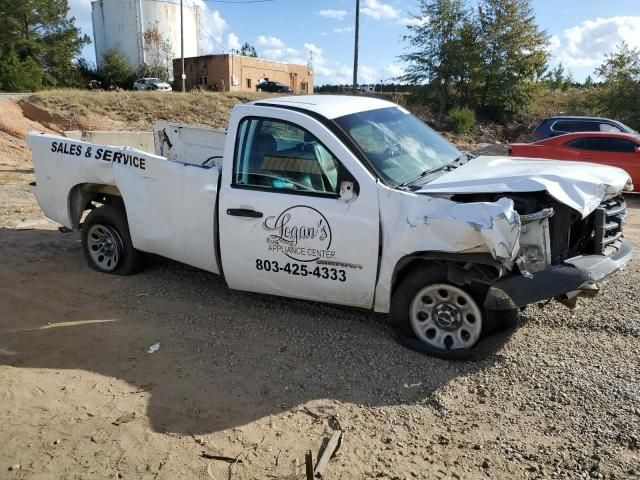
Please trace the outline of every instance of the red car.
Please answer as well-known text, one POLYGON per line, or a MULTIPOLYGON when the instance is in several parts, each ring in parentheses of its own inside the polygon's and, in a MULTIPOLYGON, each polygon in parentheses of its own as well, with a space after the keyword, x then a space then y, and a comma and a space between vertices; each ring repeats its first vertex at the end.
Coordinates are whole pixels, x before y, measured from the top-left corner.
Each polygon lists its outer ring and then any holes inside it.
POLYGON ((633 134, 623 133, 581 132, 561 135, 530 144, 518 143, 509 145, 509 155, 520 157, 546 158, 550 159, 578 161, 610 165, 621 168, 631 176, 635 191, 640 191, 640 136, 633 134))

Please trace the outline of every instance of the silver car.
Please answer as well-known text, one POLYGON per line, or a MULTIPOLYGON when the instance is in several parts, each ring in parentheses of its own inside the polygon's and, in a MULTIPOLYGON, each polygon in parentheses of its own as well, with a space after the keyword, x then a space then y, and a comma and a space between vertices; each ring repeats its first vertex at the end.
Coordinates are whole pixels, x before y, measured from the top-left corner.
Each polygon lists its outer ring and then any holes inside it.
POLYGON ((143 78, 134 82, 133 86, 133 90, 165 91, 169 92, 172 91, 172 87, 168 83, 161 80, 157 78, 143 78))

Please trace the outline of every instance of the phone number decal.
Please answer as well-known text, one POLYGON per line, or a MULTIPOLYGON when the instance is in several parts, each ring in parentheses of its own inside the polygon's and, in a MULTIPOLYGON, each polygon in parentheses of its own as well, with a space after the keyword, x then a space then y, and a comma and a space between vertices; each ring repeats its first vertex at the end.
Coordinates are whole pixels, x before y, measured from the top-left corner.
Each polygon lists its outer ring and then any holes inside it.
POLYGON ((256 270, 279 273, 305 277, 310 276, 314 276, 318 278, 342 282, 346 282, 346 271, 341 269, 317 266, 312 268, 306 264, 300 264, 289 262, 283 265, 277 261, 256 259, 256 270))

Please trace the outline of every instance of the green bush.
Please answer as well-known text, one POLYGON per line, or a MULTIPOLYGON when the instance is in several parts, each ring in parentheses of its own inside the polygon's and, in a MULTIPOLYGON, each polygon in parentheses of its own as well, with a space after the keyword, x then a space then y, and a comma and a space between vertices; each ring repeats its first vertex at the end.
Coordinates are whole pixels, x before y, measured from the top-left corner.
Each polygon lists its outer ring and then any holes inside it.
POLYGON ((97 73, 102 82, 104 87, 112 87, 131 88, 133 83, 136 79, 136 72, 130 64, 128 59, 122 52, 117 49, 113 49, 106 52, 102 58, 102 63, 97 73))
POLYGON ((43 74, 42 68, 29 56, 24 60, 20 60, 14 51, 12 51, 0 57, 0 65, 3 65, 0 69, 0 90, 15 92, 28 91, 35 91, 42 88, 43 74))
POLYGON ((449 128, 457 133, 466 133, 475 124, 476 120, 475 113, 467 107, 454 107, 449 112, 447 116, 447 124, 449 128))

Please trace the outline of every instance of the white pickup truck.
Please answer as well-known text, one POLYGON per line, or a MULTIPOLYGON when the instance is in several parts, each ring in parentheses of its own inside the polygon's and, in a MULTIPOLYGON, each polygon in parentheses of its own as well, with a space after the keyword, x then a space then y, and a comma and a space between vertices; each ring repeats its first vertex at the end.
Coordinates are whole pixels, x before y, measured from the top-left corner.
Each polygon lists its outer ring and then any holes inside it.
POLYGON ((30 133, 27 140, 33 154, 36 182, 32 189, 46 216, 70 229, 81 229, 85 256, 90 266, 100 272, 127 275, 142 267, 143 252, 160 255, 224 276, 229 288, 359 307, 389 314, 394 329, 408 346, 431 354, 460 359, 474 351, 480 340, 517 315, 519 308, 546 299, 556 299, 572 307, 578 296, 596 294, 602 281, 625 265, 633 255, 622 235, 627 210, 621 192, 632 187, 628 175, 620 169, 592 164, 546 160, 479 156, 460 152, 414 116, 395 104, 372 98, 317 95, 267 99, 234 107, 227 133, 188 126, 165 124, 154 129, 156 155, 132 148, 101 145, 43 133, 30 133))

